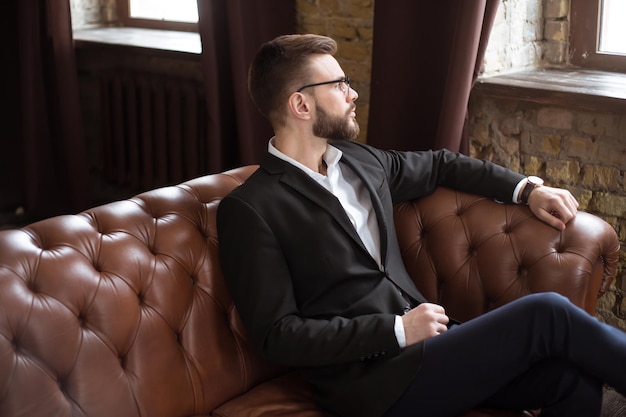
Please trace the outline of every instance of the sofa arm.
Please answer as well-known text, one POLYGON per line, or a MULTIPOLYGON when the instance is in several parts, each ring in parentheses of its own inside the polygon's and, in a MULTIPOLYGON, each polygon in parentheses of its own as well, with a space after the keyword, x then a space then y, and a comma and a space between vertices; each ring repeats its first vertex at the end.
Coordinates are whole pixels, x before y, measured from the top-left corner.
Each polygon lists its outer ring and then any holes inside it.
POLYGON ((436 192, 422 199, 396 205, 395 219, 399 242, 407 269, 421 292, 428 300, 444 305, 450 316, 460 320, 467 320, 529 293, 554 291, 564 295, 591 314, 595 314, 597 298, 606 292, 615 276, 619 253, 619 240, 613 228, 603 220, 588 213, 580 212, 567 226, 566 230, 561 232, 537 219, 526 206, 500 203, 481 197, 439 188, 436 192))

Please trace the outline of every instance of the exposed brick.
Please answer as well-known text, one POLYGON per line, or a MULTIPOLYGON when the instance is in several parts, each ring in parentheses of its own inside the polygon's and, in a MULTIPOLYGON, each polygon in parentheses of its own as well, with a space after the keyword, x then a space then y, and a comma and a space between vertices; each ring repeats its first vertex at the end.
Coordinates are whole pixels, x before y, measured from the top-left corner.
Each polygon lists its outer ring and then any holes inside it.
POLYGON ((330 36, 337 40, 340 39, 353 40, 357 38, 358 33, 357 29, 354 24, 354 22, 348 19, 332 19, 330 23, 330 36))
POLYGON ((373 28, 369 25, 360 21, 359 19, 354 19, 337 18, 333 19, 324 19, 328 21, 329 31, 328 36, 330 36, 336 40, 347 40, 352 41, 356 40, 364 44, 370 44, 373 38, 373 28))
POLYGON ((344 59, 349 60, 360 62, 369 62, 371 59, 371 45, 365 44, 361 42, 354 42, 344 41, 338 40, 338 50, 337 57, 340 57, 344 59))
POLYGON ((515 135, 519 135, 521 131, 521 124, 523 120, 523 114, 520 110, 514 114, 514 117, 507 117, 503 119, 500 125, 500 130, 503 134, 508 136, 515 135))
POLYGON ((620 182, 620 171, 614 168, 595 165, 586 165, 583 169, 583 175, 582 184, 594 189, 603 190, 617 190, 620 182))
POLYGON ((520 151, 519 140, 509 137, 503 136, 498 142, 500 146, 499 147, 508 155, 514 155, 518 156, 520 151))
POLYGON ((471 125, 470 137, 475 141, 482 145, 490 144, 491 140, 489 134, 489 125, 485 122, 476 122, 471 125))
POLYGON ((547 41, 543 44, 543 59, 547 64, 554 65, 560 65, 568 62, 569 55, 568 51, 567 42, 547 41))
POLYGON ((574 196, 578 200, 579 204, 579 210, 587 210, 588 207, 593 195, 592 191, 578 187, 566 187, 574 196))
POLYGON ((361 40, 370 42, 373 41, 373 25, 371 24, 362 24, 357 27, 357 29, 358 35, 361 40))
POLYGON ((486 144, 482 144, 475 141, 470 142, 470 156, 478 159, 491 161, 495 162, 494 157, 495 152, 492 145, 486 144))
POLYGON ((332 18, 334 17, 363 18, 372 18, 373 14, 373 0, 353 0, 349 1, 341 0, 319 0, 319 8, 322 13, 332 18))
POLYGON ((319 10, 318 1, 316 0, 297 0, 295 4, 296 12, 297 16, 303 16, 308 15, 317 14, 319 10))
POLYGON ((94 25, 100 25, 117 22, 118 18, 117 13, 116 0, 70 0, 70 8, 72 20, 72 26, 74 30, 93 26, 94 25))
POLYGON ((524 173, 527 175, 532 175, 543 176, 542 171, 544 163, 542 159, 535 156, 524 156, 524 173))
POLYGON ((557 129, 565 129, 570 130, 572 127, 573 119, 573 115, 572 111, 564 109, 547 107, 539 110, 537 114, 537 125, 543 127, 557 129))
POLYGON ((606 135, 613 136, 619 131, 619 119, 610 114, 600 114, 580 113, 577 118, 577 125, 579 132, 591 135, 606 135))
POLYGON ((544 0, 544 8, 543 12, 544 18, 563 18, 567 16, 569 11, 569 0, 544 0))
POLYGON ((373 0, 353 0, 349 1, 341 0, 336 0, 343 5, 343 12, 345 16, 356 18, 371 18, 373 13, 373 0))
POLYGON ((602 142, 598 144, 597 162, 604 164, 613 165, 617 167, 622 170, 626 170, 626 145, 619 146, 615 146, 616 144, 612 142, 602 142))
POLYGON ((338 60, 344 71, 351 79, 351 86, 359 93, 359 97, 357 104, 360 108, 365 97, 369 97, 370 86, 369 82, 370 74, 370 67, 362 62, 358 62, 338 57, 338 60))
POLYGON ((606 192, 595 192, 590 203, 590 208, 600 213, 611 216, 626 217, 626 197, 613 194, 606 192))
POLYGON ((314 33, 318 34, 327 33, 328 19, 317 16, 307 16, 299 19, 298 24, 298 33, 314 33))
MULTIPOLYGON (((622 219, 619 223, 618 227, 616 227, 620 241, 622 241, 622 242, 626 241, 626 219, 622 219)), ((625 251, 626 249, 622 245, 622 250, 625 251)))
POLYGON ((566 160, 548 160, 546 163, 546 175, 549 180, 554 183, 574 183, 578 182, 580 167, 578 162, 566 160))
POLYGON ((530 133, 529 138, 527 151, 533 153, 539 153, 551 155, 559 155, 561 148, 561 136, 553 134, 537 133, 530 133))
POLYGON ((565 139, 564 152, 566 156, 570 157, 581 158, 582 160, 593 159, 597 153, 598 149, 598 146, 595 139, 587 137, 577 136, 570 136, 565 139))
POLYGON ((544 34, 544 38, 548 40, 557 41, 565 41, 569 26, 567 21, 556 21, 552 20, 550 21, 546 21, 545 25, 544 34))
POLYGON ((606 313, 602 315, 605 320, 612 315, 612 311, 616 303, 616 297, 614 289, 613 291, 609 291, 602 297, 598 299, 597 308, 599 311, 603 311, 606 313))
POLYGON ((507 167, 515 171, 520 171, 520 164, 519 139, 507 137, 502 135, 498 135, 498 140, 493 142, 490 144, 484 144, 480 149, 481 159, 488 159, 496 163, 507 167))

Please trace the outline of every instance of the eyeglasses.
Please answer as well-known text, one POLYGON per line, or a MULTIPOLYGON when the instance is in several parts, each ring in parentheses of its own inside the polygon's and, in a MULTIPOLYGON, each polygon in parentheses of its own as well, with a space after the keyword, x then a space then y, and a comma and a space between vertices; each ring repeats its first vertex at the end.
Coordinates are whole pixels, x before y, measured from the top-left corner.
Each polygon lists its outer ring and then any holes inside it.
POLYGON ((350 80, 348 76, 346 76, 339 79, 335 80, 316 83, 310 84, 305 85, 297 89, 296 92, 300 92, 306 88, 337 83, 341 91, 346 95, 347 95, 350 89, 350 80))

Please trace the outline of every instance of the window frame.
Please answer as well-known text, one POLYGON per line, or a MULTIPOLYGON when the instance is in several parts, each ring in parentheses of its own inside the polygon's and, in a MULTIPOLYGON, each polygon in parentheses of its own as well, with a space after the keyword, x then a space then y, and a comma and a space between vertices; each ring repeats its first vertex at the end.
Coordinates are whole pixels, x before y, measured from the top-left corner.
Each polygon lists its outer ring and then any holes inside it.
POLYGON ((569 48, 570 62, 574 65, 585 68, 626 73, 626 55, 610 54, 598 51, 600 30, 600 12, 602 0, 571 0, 570 5, 570 31, 569 48))
POLYGON ((151 19, 146 19, 134 18, 130 16, 130 0, 117 0, 117 6, 118 18, 123 27, 133 27, 177 31, 198 32, 198 23, 181 22, 161 20, 151 19))

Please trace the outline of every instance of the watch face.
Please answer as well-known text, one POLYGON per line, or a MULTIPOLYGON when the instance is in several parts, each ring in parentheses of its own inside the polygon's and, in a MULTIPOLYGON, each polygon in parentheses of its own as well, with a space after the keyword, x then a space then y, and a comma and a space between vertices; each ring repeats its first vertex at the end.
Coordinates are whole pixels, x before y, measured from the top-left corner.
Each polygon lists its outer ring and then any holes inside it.
POLYGON ((529 176, 527 180, 530 183, 537 186, 538 185, 543 185, 544 181, 544 180, 539 177, 535 176, 529 176))

